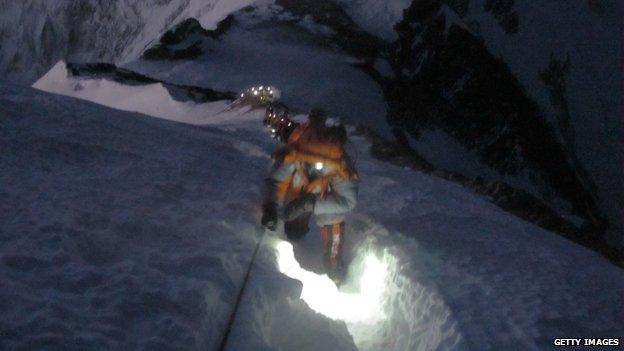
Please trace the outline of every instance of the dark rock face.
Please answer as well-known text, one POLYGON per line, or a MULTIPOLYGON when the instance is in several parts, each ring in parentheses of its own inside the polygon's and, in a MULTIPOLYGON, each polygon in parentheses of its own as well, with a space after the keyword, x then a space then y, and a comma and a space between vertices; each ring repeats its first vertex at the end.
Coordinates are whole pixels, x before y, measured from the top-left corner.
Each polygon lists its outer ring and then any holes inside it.
POLYGON ((129 85, 140 85, 160 83, 165 87, 174 100, 181 101, 192 101, 198 103, 202 103, 223 100, 232 100, 236 98, 236 93, 230 92, 223 92, 203 87, 180 85, 165 82, 145 76, 129 70, 123 69, 109 63, 83 63, 79 64, 75 63, 68 63, 67 68, 71 75, 95 78, 102 78, 129 85))
POLYGON ((597 193, 596 186, 578 158, 576 151, 576 133, 572 124, 568 101, 566 87, 566 81, 570 66, 570 58, 560 59, 552 55, 549 65, 540 73, 540 78, 549 91, 551 106, 553 110, 557 129, 566 152, 569 162, 573 167, 585 187, 593 193, 597 193))
POLYGON ((226 18, 219 22, 215 30, 205 30, 196 19, 190 18, 180 23, 174 28, 168 31, 160 38, 159 43, 145 51, 142 56, 145 60, 175 60, 192 59, 198 57, 205 52, 202 46, 202 40, 206 38, 217 39, 231 27, 234 21, 234 15, 228 15, 226 18))
POLYGON ((159 81, 137 73, 119 68, 113 64, 109 63, 103 63, 99 62, 97 63, 67 63, 67 68, 71 75, 76 76, 86 76, 94 78, 106 78, 121 83, 129 85, 139 85, 156 83, 159 81))
POLYGON ((497 20, 502 28, 509 34, 517 32, 519 23, 519 19, 517 13, 513 9, 514 4, 514 0, 486 0, 484 11, 491 13, 497 20))
POLYGON ((384 49, 386 44, 378 38, 362 30, 345 12, 340 6, 333 1, 327 0, 277 0, 276 4, 280 6, 287 11, 299 17, 310 16, 315 22, 333 29, 334 33, 327 44, 333 45, 358 58, 370 58, 378 55, 380 50, 384 49))
MULTIPOLYGON (((544 200, 554 195, 569 202, 573 214, 585 219, 584 232, 601 233, 604 229, 604 224, 592 193, 580 178, 570 161, 570 156, 551 126, 541 116, 538 108, 528 96, 502 60, 490 54, 482 42, 461 25, 450 23, 441 10, 442 1, 424 0, 414 2, 404 13, 404 19, 395 26, 399 38, 389 51, 390 61, 397 79, 386 83, 386 94, 389 105, 388 121, 396 129, 398 134, 406 133, 415 137, 424 129, 441 129, 478 155, 482 162, 502 175, 517 176, 520 171, 529 169, 542 178, 534 181, 539 188, 549 189, 553 194, 543 194, 544 200)), ((487 1, 486 10, 506 21, 513 17, 513 1, 487 1)), ((556 88, 557 83, 552 72, 545 72, 543 79, 556 88)), ((562 99, 555 91, 555 99, 562 99)), ((599 235, 592 240, 603 240, 599 235)))

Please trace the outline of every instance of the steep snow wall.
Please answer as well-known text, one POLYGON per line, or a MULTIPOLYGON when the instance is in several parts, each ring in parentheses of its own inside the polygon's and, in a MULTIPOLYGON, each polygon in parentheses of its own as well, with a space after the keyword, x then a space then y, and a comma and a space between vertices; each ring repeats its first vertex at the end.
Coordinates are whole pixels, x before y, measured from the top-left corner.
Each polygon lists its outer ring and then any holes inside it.
MULTIPOLYGON (((0 144, 1 148, 0 233, 0 349, 90 350, 97 349, 131 350, 144 349, 216 350, 240 288, 244 273, 258 239, 255 214, 262 178, 270 156, 257 146, 243 140, 246 133, 233 130, 196 127, 109 108, 67 97, 55 96, 28 88, 0 84, 0 144)), ((253 321, 269 314, 282 323, 257 324, 245 330, 236 347, 231 342, 229 350, 290 349, 313 351, 319 346, 332 350, 356 350, 344 325, 313 312, 297 296, 301 284, 280 274, 271 255, 261 254, 256 262, 255 275, 266 278, 253 281, 251 291, 261 291, 264 303, 261 310, 243 311, 242 320, 253 321), (284 325, 301 327, 290 329, 286 339, 278 337, 284 325)), ((171 100, 164 99, 159 102, 166 106, 171 100)))
MULTIPOLYGON (((0 218, 0 238, 4 244, 0 249, 0 295, 4 312, 0 318, 0 348, 31 348, 62 349, 74 343, 85 349, 181 348, 187 350, 216 349, 257 238, 255 209, 270 148, 274 146, 260 125, 261 112, 233 116, 229 123, 213 122, 213 126, 199 128, 106 108, 80 100, 46 94, 19 87, 0 86, 0 110, 6 118, 0 129, 0 143, 11 152, 0 155, 3 172, 0 180, 11 188, 0 192, 0 209, 9 216, 0 218)), ((302 282, 280 275, 278 253, 271 244, 277 238, 265 236, 232 331, 227 350, 333 350, 424 349, 433 346, 446 351, 461 342, 461 336, 442 297, 432 286, 422 284, 405 275, 403 263, 408 256, 398 246, 387 252, 378 244, 354 245, 354 240, 364 241, 380 234, 378 227, 365 225, 349 236, 355 260, 350 270, 356 282, 362 273, 362 258, 376 252, 388 266, 387 278, 375 274, 362 286, 353 286, 336 301, 337 289, 326 276, 306 273, 324 281, 336 292, 335 296, 313 289, 300 298, 302 282), (359 288, 365 296, 372 289, 385 292, 374 301, 353 298, 359 288), (309 296, 327 307, 315 314, 309 296), (351 306, 346 315, 331 313, 341 310, 343 302, 351 306), (361 319, 359 311, 372 310, 361 319), (361 301, 380 305, 360 306, 361 301), (394 254, 403 253, 401 263, 394 254)), ((155 106, 166 106, 173 102, 145 86, 126 91, 129 96, 151 95, 155 106)), ((108 93, 108 85, 84 85, 91 100, 108 93)), ((169 120, 183 121, 184 111, 170 110, 169 120)), ((143 113, 154 113, 153 108, 142 105, 143 113)), ((320 245, 311 250, 320 258, 320 245)), ((118 109, 129 108, 120 99, 118 109)))
POLYGON ((232 116, 224 112, 215 118, 216 114, 227 109, 229 101, 225 100, 201 103, 196 103, 192 101, 178 101, 174 99, 163 83, 158 82, 135 85, 123 84, 109 79, 99 78, 93 78, 71 77, 65 62, 59 61, 51 70, 33 84, 33 87, 40 90, 74 97, 95 102, 102 105, 128 111, 145 113, 155 117, 170 119, 174 116, 177 121, 197 125, 202 125, 222 123, 232 116), (168 103, 154 103, 157 101, 168 103))

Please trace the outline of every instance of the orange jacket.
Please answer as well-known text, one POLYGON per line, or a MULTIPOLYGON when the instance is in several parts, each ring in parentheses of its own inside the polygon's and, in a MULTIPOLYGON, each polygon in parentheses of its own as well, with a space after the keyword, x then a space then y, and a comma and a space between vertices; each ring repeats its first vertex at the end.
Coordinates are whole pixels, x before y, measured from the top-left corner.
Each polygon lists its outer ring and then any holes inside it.
POLYGON ((290 176, 280 181, 277 187, 277 199, 291 200, 303 193, 312 193, 319 194, 323 199, 331 186, 332 180, 338 179, 358 181, 358 174, 348 162, 342 145, 339 141, 329 138, 323 134, 326 130, 311 127, 308 123, 303 123, 294 130, 289 137, 281 163, 285 165, 294 165, 294 171, 290 176), (309 172, 310 165, 314 166, 316 173, 320 173, 312 181, 309 172))

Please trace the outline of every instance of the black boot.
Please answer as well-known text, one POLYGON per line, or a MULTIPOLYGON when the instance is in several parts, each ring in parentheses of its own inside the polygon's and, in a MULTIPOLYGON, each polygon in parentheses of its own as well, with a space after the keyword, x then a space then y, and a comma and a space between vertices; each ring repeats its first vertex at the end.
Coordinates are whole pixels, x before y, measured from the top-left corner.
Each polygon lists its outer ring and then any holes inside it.
POLYGON ((309 230, 309 221, 312 213, 305 213, 300 216, 294 219, 295 220, 288 221, 284 223, 284 231, 289 241, 296 241, 302 238, 309 230))
POLYGON ((261 221, 261 225, 266 228, 272 231, 276 230, 278 218, 277 209, 277 204, 274 202, 265 202, 262 207, 263 207, 263 211, 261 221))

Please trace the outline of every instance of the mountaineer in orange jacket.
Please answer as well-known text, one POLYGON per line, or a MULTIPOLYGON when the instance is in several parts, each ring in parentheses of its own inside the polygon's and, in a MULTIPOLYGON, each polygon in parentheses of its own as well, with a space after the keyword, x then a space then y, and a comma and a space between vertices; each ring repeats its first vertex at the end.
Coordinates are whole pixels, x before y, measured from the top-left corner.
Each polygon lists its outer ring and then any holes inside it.
POLYGON ((262 226, 275 231, 279 217, 283 218, 285 235, 291 240, 296 240, 309 232, 308 223, 311 215, 315 215, 317 223, 320 227, 323 244, 324 264, 330 277, 338 282, 344 274, 344 266, 342 260, 342 250, 345 230, 344 215, 355 207, 357 201, 358 183, 359 179, 351 161, 343 149, 347 138, 344 126, 326 127, 326 117, 322 110, 313 109, 308 117, 308 121, 289 131, 285 147, 277 151, 274 155, 275 164, 267 180, 267 192, 263 206, 262 226))

